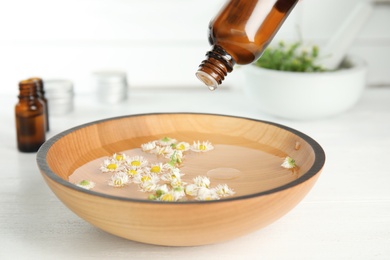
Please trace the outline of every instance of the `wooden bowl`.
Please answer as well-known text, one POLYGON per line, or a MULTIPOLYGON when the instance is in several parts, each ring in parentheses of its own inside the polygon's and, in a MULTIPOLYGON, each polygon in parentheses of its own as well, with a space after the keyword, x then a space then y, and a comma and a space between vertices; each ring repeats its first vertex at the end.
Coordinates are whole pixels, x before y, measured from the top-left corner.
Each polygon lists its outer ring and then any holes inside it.
POLYGON ((245 118, 211 114, 179 113, 171 114, 144 114, 120 117, 89 123, 63 132, 44 143, 37 155, 38 166, 46 183, 63 203, 80 217, 107 232, 128 239, 151 244, 175 246, 189 246, 211 244, 235 238, 257 230, 277 220, 297 205, 311 189, 317 179, 325 161, 325 154, 318 143, 303 133, 278 124, 245 118), (205 175, 214 169, 233 168, 237 170, 234 176, 209 176, 212 183, 227 183, 236 193, 232 196, 218 200, 204 201, 159 202, 141 198, 126 197, 98 192, 81 188, 70 182, 69 177, 76 169, 94 160, 119 152, 139 147, 148 140, 154 140, 166 136, 188 142, 200 140, 209 140, 216 148, 208 154, 202 154, 201 164, 187 166, 190 178, 196 175, 205 175), (292 170, 281 167, 281 163, 287 155, 296 160, 297 167, 292 170), (221 147, 229 147, 229 153, 225 153, 222 159, 214 156, 221 147))

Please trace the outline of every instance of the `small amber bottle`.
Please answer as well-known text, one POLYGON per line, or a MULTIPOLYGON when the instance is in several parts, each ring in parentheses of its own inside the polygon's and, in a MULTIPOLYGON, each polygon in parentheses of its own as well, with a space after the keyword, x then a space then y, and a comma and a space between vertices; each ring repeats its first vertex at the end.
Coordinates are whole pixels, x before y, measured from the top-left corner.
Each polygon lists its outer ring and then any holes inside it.
POLYGON ((209 23, 209 42, 212 46, 211 51, 207 52, 206 58, 201 64, 196 74, 197 77, 208 86, 210 90, 214 90, 224 79, 226 75, 232 71, 235 64, 245 65, 256 61, 261 55, 281 26, 299 0, 230 0, 224 6, 214 19, 209 23))
POLYGON ((45 96, 44 83, 42 79, 38 77, 34 77, 29 79, 35 81, 37 88, 38 97, 42 102, 44 104, 45 118, 45 125, 46 131, 49 131, 49 112, 48 101, 46 97, 45 96))
POLYGON ((19 101, 15 107, 15 114, 17 138, 17 142, 18 150, 22 152, 36 152, 45 141, 46 137, 44 104, 39 98, 36 81, 30 79, 19 82, 19 96, 18 94, 19 101))

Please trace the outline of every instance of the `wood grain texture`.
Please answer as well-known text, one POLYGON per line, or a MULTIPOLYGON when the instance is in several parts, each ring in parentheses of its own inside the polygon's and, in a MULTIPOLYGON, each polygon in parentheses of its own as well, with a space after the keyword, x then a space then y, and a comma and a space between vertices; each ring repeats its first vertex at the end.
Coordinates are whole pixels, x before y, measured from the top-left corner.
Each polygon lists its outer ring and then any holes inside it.
MULTIPOLYGON (((259 229, 273 222, 285 214, 301 201, 315 183, 324 164, 325 156, 321 147, 309 137, 299 132, 280 125, 244 118, 205 114, 151 114, 120 117, 89 124, 66 131, 45 143, 37 155, 38 164, 45 181, 62 202, 80 217, 105 231, 121 237, 145 243, 176 246, 188 246, 210 244, 231 239, 259 229), (284 155, 291 155, 299 164, 300 175, 294 180, 286 184, 282 183, 275 188, 243 196, 208 202, 193 202, 165 203, 116 197, 81 189, 68 182, 67 178, 75 169, 92 160, 112 153, 138 146, 147 141, 174 133, 182 140, 196 140, 200 137, 213 137, 213 142, 250 147, 262 147, 284 155), (298 150, 296 146, 297 141, 300 145, 298 150)), ((275 185, 279 180, 270 171, 268 179, 275 185)))

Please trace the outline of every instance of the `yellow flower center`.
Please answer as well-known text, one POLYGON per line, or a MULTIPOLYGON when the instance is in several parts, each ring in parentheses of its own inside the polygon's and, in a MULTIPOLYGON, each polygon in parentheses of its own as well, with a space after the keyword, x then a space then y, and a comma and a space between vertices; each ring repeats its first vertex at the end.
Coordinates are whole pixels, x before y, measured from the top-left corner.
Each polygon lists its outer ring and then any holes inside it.
POLYGON ((142 182, 146 182, 151 180, 150 176, 144 175, 146 176, 142 176, 141 179, 142 182))
POLYGON ((171 182, 171 186, 176 187, 180 187, 181 185, 181 181, 176 179, 176 177, 174 177, 174 178, 171 182))
POLYGON ((117 165, 113 163, 107 165, 107 169, 111 170, 115 170, 117 167, 117 165))
POLYGON ((150 171, 154 173, 159 173, 161 170, 160 166, 156 165, 157 166, 152 166, 150 171))
POLYGON ((133 169, 132 169, 127 172, 129 176, 130 175, 133 176, 137 174, 137 171, 133 169))
POLYGON ((176 149, 179 150, 184 150, 185 148, 184 144, 181 144, 177 146, 176 149))
POLYGON ((122 180, 120 179, 115 179, 113 182, 115 186, 122 186, 123 184, 122 180))
POLYGON ((131 162, 131 166, 140 166, 141 164, 141 162, 137 160, 131 162))
POLYGON ((161 201, 174 201, 174 198, 172 194, 168 193, 161 196, 161 201))
POLYGON ((199 150, 206 150, 207 149, 206 145, 202 144, 199 145, 199 150))
POLYGON ((122 161, 124 158, 124 156, 120 154, 117 154, 115 158, 117 161, 122 161))

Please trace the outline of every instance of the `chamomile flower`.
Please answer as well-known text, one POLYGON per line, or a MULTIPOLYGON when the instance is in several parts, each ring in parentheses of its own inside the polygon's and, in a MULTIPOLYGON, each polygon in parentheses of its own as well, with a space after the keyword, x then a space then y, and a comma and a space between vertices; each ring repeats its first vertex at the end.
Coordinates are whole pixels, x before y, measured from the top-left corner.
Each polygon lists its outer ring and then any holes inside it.
POLYGON ((133 178, 138 175, 140 175, 144 173, 144 169, 143 168, 131 167, 127 167, 126 172, 129 177, 129 178, 133 178))
POLYGON ((186 182, 184 182, 180 179, 174 179, 176 180, 172 180, 170 183, 170 184, 173 188, 177 188, 185 190, 184 189, 185 184, 186 186, 186 182))
POLYGON ((179 142, 173 146, 173 148, 179 151, 180 151, 184 152, 189 150, 190 148, 190 144, 186 142, 179 142))
POLYGON ((140 186, 141 191, 145 192, 149 192, 156 191, 154 190, 158 187, 157 183, 156 183, 152 181, 145 181, 147 182, 143 182, 139 184, 139 188, 140 186))
POLYGON ((161 163, 162 162, 159 162, 155 163, 151 163, 146 169, 148 172, 158 174, 163 174, 169 170, 169 165, 161 163))
POLYGON ((165 155, 165 158, 170 159, 169 163, 171 166, 175 166, 181 164, 184 156, 182 151, 178 150, 172 150, 172 153, 168 154, 165 155))
POLYGON ((134 157, 127 158, 126 163, 127 161, 127 165, 133 168, 140 168, 145 167, 148 163, 148 162, 144 157, 140 156, 132 156, 134 157))
POLYGON ((185 191, 185 187, 181 186, 177 186, 179 187, 173 187, 173 191, 175 192, 175 196, 181 197, 180 198, 180 199, 185 197, 186 195, 185 191))
POLYGON ((169 146, 177 142, 177 140, 169 137, 165 137, 163 138, 162 138, 156 141, 158 145, 165 146, 169 146))
POLYGON ((284 160, 282 164, 280 165, 284 168, 291 169, 295 167, 296 167, 296 165, 295 160, 288 156, 284 159, 284 160))
POLYGON ((125 162, 127 157, 127 155, 123 153, 114 153, 112 157, 112 159, 120 163, 123 162, 125 162))
POLYGON ((208 177, 204 176, 198 176, 193 179, 195 185, 199 186, 197 187, 202 187, 209 188, 210 186, 210 179, 208 177))
POLYGON ((196 141, 198 142, 194 142, 190 147, 191 150, 195 152, 206 152, 214 149, 213 145, 208 141, 202 141, 204 142, 196 141))
POLYGON ((103 172, 114 172, 119 171, 123 169, 123 165, 121 163, 114 159, 110 158, 111 159, 106 159, 104 160, 102 166, 101 164, 100 170, 103 172))
POLYGON ((159 201, 163 201, 167 202, 172 201, 176 201, 180 200, 183 196, 181 195, 183 194, 174 190, 171 190, 166 193, 163 194, 159 197, 158 198, 159 201))
POLYGON ((177 201, 181 199, 185 196, 185 192, 184 194, 183 189, 170 189, 169 190, 168 185, 164 184, 164 185, 159 186, 156 188, 156 192, 148 198, 152 200, 165 201, 177 201))
POLYGON ((217 194, 217 195, 221 197, 225 197, 230 196, 235 194, 235 192, 231 189, 227 186, 229 185, 224 184, 220 184, 218 185, 214 188, 213 189, 217 194))
POLYGON ((144 173, 139 175, 134 176, 133 181, 135 183, 140 184, 144 182, 148 182, 150 181, 158 183, 160 179, 157 175, 158 174, 148 173, 144 173))
POLYGON ((129 183, 129 178, 126 172, 118 172, 111 176, 111 178, 108 184, 109 185, 115 187, 122 187, 129 183))
POLYGON ((181 177, 185 175, 182 173, 181 172, 179 168, 171 168, 170 171, 169 171, 161 176, 161 179, 170 183, 177 180, 181 180, 181 177))
POLYGON ((95 187, 95 183, 91 181, 85 180, 80 181, 79 183, 75 184, 79 187, 89 190, 95 187))
POLYGON ((169 192, 169 188, 168 188, 167 184, 162 184, 164 185, 159 185, 156 189, 156 196, 157 198, 161 196, 161 195, 169 192))
POLYGON ((217 200, 221 199, 220 198, 214 189, 209 189, 205 187, 200 187, 198 191, 197 195, 195 199, 201 201, 217 200))
POLYGON ((138 175, 134 177, 133 182, 137 183, 140 187, 141 191, 148 192, 154 191, 158 186, 160 179, 157 175, 158 174, 149 173, 144 174, 138 175))
POLYGON ((175 197, 173 192, 172 191, 168 191, 170 192, 161 195, 158 199, 160 201, 167 201, 165 202, 172 201, 176 201, 177 199, 175 197))
POLYGON ((171 156, 171 153, 172 155, 174 151, 172 147, 170 146, 157 146, 155 150, 155 153, 158 155, 165 156, 163 157, 171 156))
POLYGON ((156 141, 152 141, 141 145, 141 147, 142 151, 147 152, 148 152, 152 153, 156 148, 156 141))
POLYGON ((196 197, 198 193, 199 188, 200 187, 195 184, 190 184, 185 187, 185 193, 190 196, 196 197))

